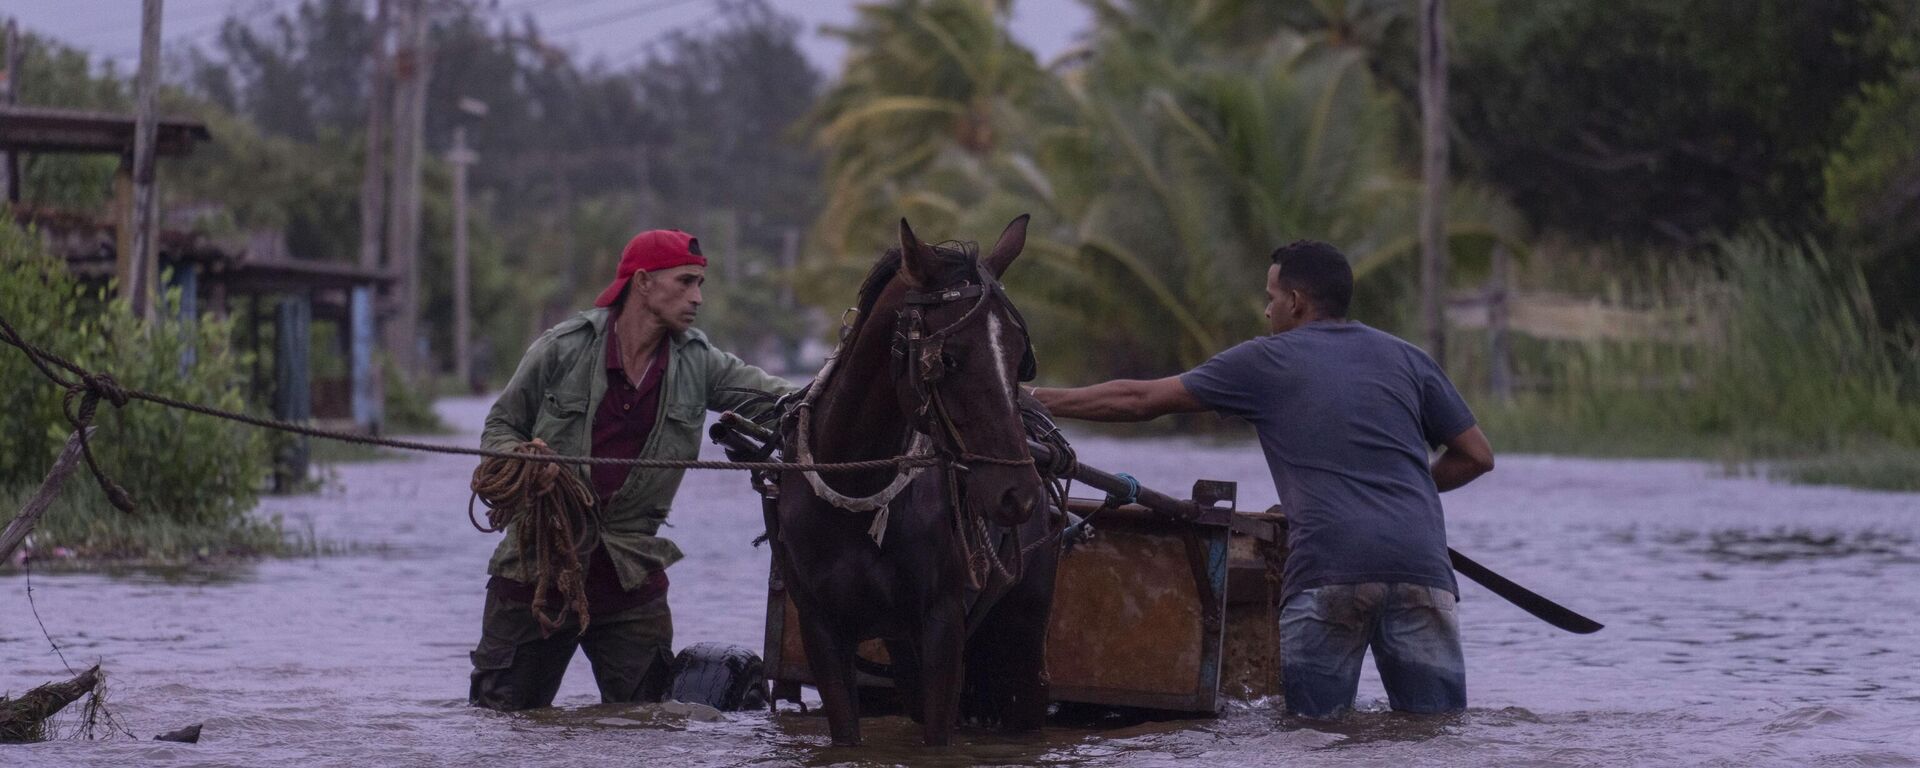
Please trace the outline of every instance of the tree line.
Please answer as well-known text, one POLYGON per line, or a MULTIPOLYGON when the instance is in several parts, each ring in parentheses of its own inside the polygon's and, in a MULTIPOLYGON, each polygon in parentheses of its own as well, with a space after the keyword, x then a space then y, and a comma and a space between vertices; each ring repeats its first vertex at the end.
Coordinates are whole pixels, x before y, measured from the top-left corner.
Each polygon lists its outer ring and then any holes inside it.
MULTIPOLYGON (((1094 22, 1070 51, 1044 62, 1012 36, 1010 0, 894 0, 865 4, 842 30, 848 59, 830 80, 809 65, 796 42, 803 29, 762 0, 719 2, 712 24, 669 34, 633 62, 586 62, 553 43, 534 22, 476 0, 445 5, 432 25, 427 147, 438 157, 467 97, 491 108, 468 128, 483 159, 473 172, 481 207, 474 233, 480 332, 507 351, 565 309, 585 304, 622 239, 641 226, 681 226, 738 255, 712 303, 716 335, 751 335, 771 321, 789 338, 800 330, 777 296, 791 283, 814 305, 837 308, 902 214, 939 236, 982 238, 1019 212, 1035 212, 1034 258, 1011 283, 1036 327, 1047 372, 1066 378, 1169 373, 1258 330, 1259 271, 1273 246, 1302 236, 1333 240, 1355 257, 1362 283, 1357 313, 1391 329, 1411 329, 1418 197, 1416 3, 1411 0, 1085 0, 1094 22), (788 276, 776 256, 790 232, 806 232, 802 269, 788 276)), ((1585 292, 1646 285, 1672 273, 1728 273, 1726 242, 1757 233, 1811 246, 1863 278, 1877 325, 1892 330, 1920 318, 1920 65, 1920 9, 1899 0, 1622 0, 1453 0, 1450 130, 1456 162, 1446 230, 1458 290, 1483 281, 1496 244, 1518 254, 1525 280, 1585 292)), ((277 16, 229 19, 214 42, 171 58, 172 101, 207 117, 221 138, 181 170, 177 195, 218 201, 228 226, 283 225, 303 257, 350 260, 373 25, 366 0, 306 0, 277 16)), ((33 60, 51 73, 27 98, 92 107, 125 102, 125 81, 53 46, 33 60)), ((446 272, 444 168, 429 165, 424 274, 446 272)), ((88 175, 50 162, 37 169, 42 195, 58 196, 88 175)), ((451 311, 443 281, 426 281, 429 320, 451 311)))

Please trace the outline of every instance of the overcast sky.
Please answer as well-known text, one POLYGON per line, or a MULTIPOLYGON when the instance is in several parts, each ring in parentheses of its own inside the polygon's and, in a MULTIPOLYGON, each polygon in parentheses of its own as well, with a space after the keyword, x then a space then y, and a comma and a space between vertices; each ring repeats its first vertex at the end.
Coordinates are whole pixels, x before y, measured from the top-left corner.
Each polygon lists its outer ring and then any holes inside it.
MULTIPOLYGON (((619 65, 639 60, 646 44, 671 29, 696 29, 713 18, 717 0, 496 0, 501 18, 533 15, 550 38, 588 57, 619 65)), ((141 0, 0 0, 0 14, 17 18, 22 27, 52 37, 89 52, 118 60, 123 72, 130 72, 137 61, 141 0)), ((255 18, 298 6, 299 0, 164 0, 162 30, 167 50, 209 42, 230 11, 255 18)), ((1035 50, 1043 62, 1065 49, 1089 22, 1088 12, 1075 0, 1017 0, 1013 25, 1014 36, 1035 50)), ((850 23, 854 16, 855 0, 769 0, 780 12, 799 18, 807 30, 801 41, 808 56, 829 76, 837 75, 845 48, 818 30, 823 25, 850 23)))

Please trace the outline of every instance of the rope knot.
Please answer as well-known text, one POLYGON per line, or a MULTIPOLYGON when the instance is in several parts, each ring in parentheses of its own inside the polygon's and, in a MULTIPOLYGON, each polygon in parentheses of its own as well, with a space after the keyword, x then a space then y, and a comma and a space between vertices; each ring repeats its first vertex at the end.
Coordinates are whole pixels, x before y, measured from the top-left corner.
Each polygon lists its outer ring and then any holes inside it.
POLYGON ((105 399, 116 407, 122 407, 131 399, 128 391, 118 383, 110 374, 89 372, 81 374, 78 387, 86 392, 88 396, 105 399))

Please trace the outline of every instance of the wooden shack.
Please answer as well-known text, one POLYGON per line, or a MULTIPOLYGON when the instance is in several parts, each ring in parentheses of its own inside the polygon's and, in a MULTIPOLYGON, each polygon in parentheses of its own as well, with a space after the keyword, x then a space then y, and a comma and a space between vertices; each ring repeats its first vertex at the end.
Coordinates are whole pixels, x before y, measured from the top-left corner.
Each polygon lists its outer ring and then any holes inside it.
MULTIPOLYGON (((290 251, 281 232, 258 232, 216 238, 202 231, 163 229, 157 233, 158 255, 149 266, 148 285, 158 285, 162 274, 181 293, 180 316, 194 318, 205 312, 239 322, 243 340, 254 347, 254 402, 271 403, 275 417, 376 433, 382 424, 381 393, 374 363, 376 293, 393 281, 391 274, 354 265, 305 259, 290 251), (332 323, 339 354, 348 362, 346 376, 315 378, 310 357, 315 322, 332 323), (263 338, 274 339, 273 350, 259 349, 263 338)), ((86 282, 129 284, 132 208, 131 161, 135 128, 134 115, 0 104, 0 152, 28 154, 65 153, 110 154, 122 158, 110 210, 103 213, 36 208, 12 199, 14 219, 38 233, 50 252, 64 258, 74 274, 86 282)), ((189 155, 196 144, 214 139, 203 123, 181 119, 160 119, 156 155, 163 158, 189 155)), ((283 480, 305 476, 305 455, 302 447, 278 473, 283 480)))

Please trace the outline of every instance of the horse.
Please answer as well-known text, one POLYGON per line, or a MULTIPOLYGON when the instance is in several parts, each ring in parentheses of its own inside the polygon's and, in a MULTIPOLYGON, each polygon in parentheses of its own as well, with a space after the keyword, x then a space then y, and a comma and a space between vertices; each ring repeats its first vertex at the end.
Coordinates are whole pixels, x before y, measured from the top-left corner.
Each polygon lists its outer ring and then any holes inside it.
POLYGON ((775 522, 778 562, 797 612, 806 655, 836 746, 860 742, 856 649, 864 639, 884 639, 900 699, 930 747, 948 744, 967 689, 967 714, 1017 732, 1040 729, 1049 701, 1043 652, 1059 554, 1057 522, 1029 450, 1017 403, 1020 381, 1032 377, 1033 359, 1024 323, 998 280, 1024 248, 1028 215, 1011 222, 984 258, 969 244, 930 245, 917 239, 905 218, 900 221, 898 246, 882 255, 862 285, 855 315, 834 355, 788 417, 786 454, 803 462, 856 462, 927 452, 940 457, 936 466, 853 472, 781 474, 775 522))

